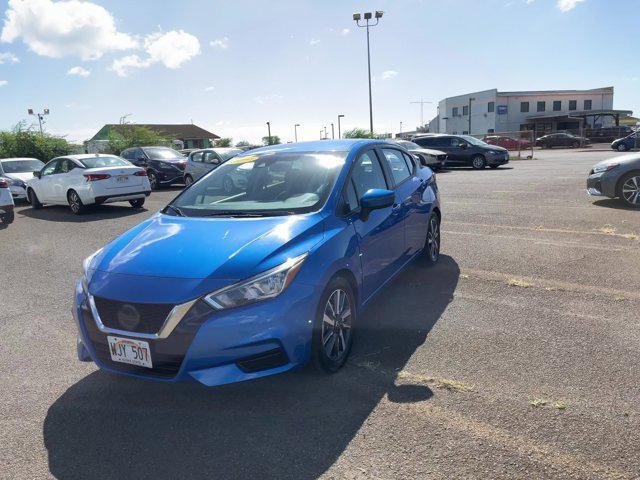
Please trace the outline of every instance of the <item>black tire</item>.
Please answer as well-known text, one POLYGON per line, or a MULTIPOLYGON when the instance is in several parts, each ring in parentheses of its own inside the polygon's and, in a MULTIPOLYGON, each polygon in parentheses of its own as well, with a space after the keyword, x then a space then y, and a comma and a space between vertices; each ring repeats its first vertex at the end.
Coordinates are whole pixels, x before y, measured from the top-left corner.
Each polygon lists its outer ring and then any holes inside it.
POLYGON ((35 192, 31 187, 28 191, 28 200, 31 205, 33 209, 40 209, 44 206, 43 205, 39 200, 35 192))
POLYGON ((151 190, 156 190, 159 188, 159 184, 157 175, 154 171, 150 170, 147 173, 149 182, 150 184, 151 190))
POLYGON ((15 214, 12 210, 4 215, 3 220, 2 218, 3 223, 8 224, 10 224, 14 222, 15 216, 15 214))
POLYGON ((578 148, 580 145, 580 143, 576 141, 577 142, 573 142, 571 146, 573 147, 571 148, 578 148))
POLYGON ((347 362, 353 340, 353 331, 357 318, 357 309, 354 292, 349 281, 341 277, 334 277, 325 288, 317 309, 313 332, 312 347, 312 356, 315 367, 319 370, 326 373, 335 373, 347 362), (336 318, 332 318, 328 315, 329 320, 333 320, 333 326, 325 320, 325 310, 331 311, 327 304, 331 300, 333 307, 337 297, 344 310, 347 303, 349 307, 349 316, 340 316, 340 320, 336 321, 336 318))
POLYGON ((627 145, 625 143, 621 142, 616 146, 616 150, 622 152, 627 151, 628 149, 627 145))
POLYGON ((477 154, 479 155, 474 155, 471 160, 472 167, 477 170, 481 170, 485 168, 487 164, 486 160, 484 156, 477 154))
POLYGON ((423 256, 427 263, 428 264, 435 264, 439 260, 441 243, 440 223, 440 219, 436 212, 432 212, 429 220, 429 224, 423 252, 423 256))
POLYGON ((73 214, 78 215, 82 215, 86 210, 86 206, 82 202, 78 194, 74 190, 70 190, 67 195, 68 202, 71 210, 73 214))
POLYGON ((187 188, 193 184, 194 182, 193 177, 190 175, 185 175, 184 179, 185 183, 185 187, 187 187, 187 188))
POLYGON ((630 172, 626 174, 619 180, 617 190, 617 195, 627 206, 640 209, 640 174, 639 170, 634 172, 630 172))
POLYGON ((141 198, 141 199, 130 200, 129 202, 132 208, 133 207, 135 209, 141 209, 143 206, 145 202, 145 198, 141 198))

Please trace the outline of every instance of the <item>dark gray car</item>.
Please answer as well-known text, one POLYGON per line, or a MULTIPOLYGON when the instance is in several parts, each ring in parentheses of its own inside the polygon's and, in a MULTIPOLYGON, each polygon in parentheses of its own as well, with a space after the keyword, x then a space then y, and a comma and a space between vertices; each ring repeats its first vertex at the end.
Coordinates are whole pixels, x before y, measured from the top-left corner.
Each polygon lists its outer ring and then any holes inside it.
POLYGON ((587 182, 587 190, 590 196, 605 196, 611 198, 619 198, 627 205, 636 208, 640 208, 640 153, 633 153, 605 160, 596 164, 590 172, 587 182))
POLYGON ((471 166, 475 169, 483 169, 487 166, 494 168, 498 167, 509 162, 509 152, 504 148, 488 144, 474 137, 467 135, 429 134, 412 138, 413 142, 425 148, 432 148, 445 152, 447 155, 446 166, 471 166))
POLYGON ((205 149, 192 151, 189 155, 184 176, 185 186, 189 186, 200 178, 231 158, 244 151, 238 148, 209 148, 205 149))

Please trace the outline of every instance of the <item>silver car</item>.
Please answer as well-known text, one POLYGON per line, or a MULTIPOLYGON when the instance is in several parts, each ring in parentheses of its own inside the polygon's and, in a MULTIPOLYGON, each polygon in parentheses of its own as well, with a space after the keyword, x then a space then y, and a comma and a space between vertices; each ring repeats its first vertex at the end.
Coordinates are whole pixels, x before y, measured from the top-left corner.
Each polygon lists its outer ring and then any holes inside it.
POLYGON ((434 170, 439 170, 445 167, 447 158, 447 154, 441 151, 425 148, 413 142, 406 140, 395 140, 395 142, 406 149, 420 161, 422 165, 427 166, 434 170))
POLYGON ((587 181, 587 190, 590 195, 595 196, 605 196, 611 198, 618 198, 631 207, 640 208, 640 153, 634 153, 616 157, 597 163, 590 172, 587 181))
POLYGON ((189 154, 184 176, 185 186, 189 186, 200 178, 216 168, 223 163, 244 151, 238 148, 209 148, 194 151, 189 154))

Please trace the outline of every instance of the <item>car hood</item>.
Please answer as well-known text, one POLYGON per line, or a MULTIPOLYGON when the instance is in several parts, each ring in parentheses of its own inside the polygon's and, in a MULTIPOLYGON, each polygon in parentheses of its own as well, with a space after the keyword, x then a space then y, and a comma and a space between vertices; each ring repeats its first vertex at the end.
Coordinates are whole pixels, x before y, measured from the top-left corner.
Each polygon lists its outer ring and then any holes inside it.
POLYGON ((174 157, 176 158, 164 159, 151 159, 151 161, 157 161, 169 163, 183 163, 187 162, 188 158, 186 157, 174 157))
POLYGON ((509 151, 508 150, 502 147, 501 147, 494 145, 488 144, 481 147, 487 150, 491 150, 505 153, 509 151))
POLYGON ((424 148, 420 148, 418 149, 411 149, 410 152, 413 153, 419 153, 433 155, 437 156, 440 155, 446 155, 446 153, 442 151, 431 149, 424 148))
POLYGON ((21 172, 17 173, 5 173, 2 175, 8 178, 21 180, 21 181, 25 182, 36 177, 33 176, 33 172, 21 172))
POLYGON ((250 277, 282 263, 288 259, 306 252, 323 237, 323 223, 320 214, 288 216, 248 218, 220 218, 178 217, 159 213, 121 236, 105 247, 92 266, 98 271, 112 274, 170 278, 193 279, 236 280, 250 277))
POLYGON ((594 170, 598 166, 613 165, 611 164, 620 165, 630 165, 635 164, 640 166, 640 154, 636 153, 628 154, 612 158, 599 162, 593 166, 594 170))

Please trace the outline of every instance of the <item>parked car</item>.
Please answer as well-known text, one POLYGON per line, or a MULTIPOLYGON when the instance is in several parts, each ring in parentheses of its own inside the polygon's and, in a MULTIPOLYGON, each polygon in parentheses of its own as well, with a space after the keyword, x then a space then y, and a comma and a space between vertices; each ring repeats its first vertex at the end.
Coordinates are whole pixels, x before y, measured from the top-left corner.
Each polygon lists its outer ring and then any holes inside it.
POLYGON ((610 126, 612 127, 592 128, 586 129, 585 136, 593 143, 609 143, 619 138, 632 134, 634 130, 629 126, 610 126))
POLYGON ((37 159, 33 158, 6 158, 0 160, 0 176, 3 176, 9 185, 10 190, 14 200, 27 200, 26 189, 26 181, 33 178, 33 172, 42 168, 44 163, 37 159))
POLYGON ((493 135, 488 135, 483 139, 487 144, 499 146, 506 149, 512 151, 525 150, 531 148, 531 141, 526 139, 507 137, 509 136, 493 135))
POLYGON ((208 148, 210 149, 195 150, 189 154, 184 176, 184 182, 186 186, 189 186, 197 180, 226 161, 243 152, 243 150, 236 148, 208 148))
POLYGON ((435 175, 395 143, 377 140, 331 140, 265 147, 234 157, 181 193, 161 211, 84 260, 84 275, 76 283, 74 315, 79 327, 78 356, 81 361, 93 361, 102 369, 127 375, 169 381, 196 380, 208 386, 223 384, 276 374, 313 362, 323 371, 335 372, 347 361, 355 329, 367 322, 358 315, 397 273, 419 255, 429 264, 438 261, 440 245, 440 207, 435 175), (245 187, 229 196, 220 186, 220 179, 241 169, 250 171, 245 187))
POLYGON ((98 154, 83 154, 55 158, 49 162, 40 170, 33 172, 33 178, 27 182, 27 194, 29 202, 34 209, 39 209, 45 204, 69 205, 74 214, 83 214, 88 205, 128 201, 133 208, 141 208, 151 190, 146 171, 117 156, 98 154))
POLYGON ((631 207, 640 208, 640 153, 632 153, 602 161, 596 164, 589 173, 587 181, 587 192, 593 196, 605 196, 611 198, 618 198, 631 207))
POLYGON ((447 157, 446 153, 438 150, 426 149, 415 143, 407 140, 395 140, 395 142, 409 151, 413 155, 419 159, 423 166, 427 166, 436 171, 444 168, 447 157))
POLYGON ((577 148, 581 146, 586 146, 591 144, 588 138, 576 136, 568 133, 554 133, 542 136, 536 139, 536 145, 542 148, 565 147, 577 148))
POLYGON ((169 186, 177 183, 184 184, 184 172, 187 162, 187 158, 177 151, 169 147, 157 146, 151 146, 147 147, 135 147, 124 150, 119 156, 129 161, 135 165, 146 169, 150 185, 154 190, 162 186, 169 186))
POLYGON ((615 140, 611 144, 611 148, 618 151, 626 151, 637 148, 640 148, 640 132, 635 132, 625 137, 615 140))
POLYGON ((490 145, 474 137, 466 135, 429 134, 419 136, 412 138, 413 142, 425 148, 431 148, 443 151, 447 154, 447 158, 446 162, 447 166, 471 166, 475 169, 483 169, 488 166, 492 168, 497 168, 501 165, 507 164, 509 160, 509 154, 507 150, 501 147, 490 145))
POLYGON ((9 184, 7 179, 1 176, 0 177, 0 221, 5 224, 13 223, 14 219, 14 203, 9 184))

